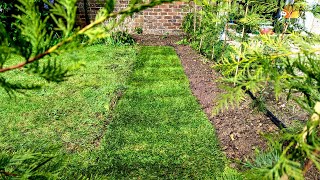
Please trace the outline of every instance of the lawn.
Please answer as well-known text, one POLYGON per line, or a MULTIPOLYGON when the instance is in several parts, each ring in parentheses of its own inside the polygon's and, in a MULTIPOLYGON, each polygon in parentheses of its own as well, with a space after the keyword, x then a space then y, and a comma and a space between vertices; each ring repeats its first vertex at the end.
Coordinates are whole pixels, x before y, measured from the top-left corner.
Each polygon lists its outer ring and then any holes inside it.
POLYGON ((121 177, 125 177, 130 179, 136 177, 144 179, 161 178, 167 178, 171 179, 182 178, 196 178, 203 179, 216 177, 223 172, 225 165, 224 157, 219 149, 217 140, 212 126, 209 122, 190 90, 188 81, 185 75, 179 59, 172 47, 142 47, 138 55, 134 73, 131 78, 129 87, 125 94, 121 99, 115 111, 115 116, 110 125, 105 137, 103 149, 107 155, 106 160, 107 172, 116 179, 121 177))
MULTIPOLYGON (((210 179, 221 176, 226 166, 226 159, 219 147, 213 126, 209 122, 189 88, 189 82, 183 71, 180 61, 173 48, 169 47, 140 47, 136 56, 136 48, 128 47, 109 47, 98 45, 61 57, 65 60, 75 56, 86 61, 86 68, 76 72, 68 81, 58 84, 48 84, 44 89, 27 92, 28 96, 19 96, 15 99, 10 99, 1 91, 0 116, 1 120, 0 133, 0 147, 2 160, 14 154, 22 154, 40 152, 54 157, 44 166, 35 170, 40 174, 44 174, 49 171, 53 175, 62 179, 84 178, 99 179, 156 179, 160 178, 173 179, 189 178, 204 179, 210 179), (113 105, 119 95, 123 95, 113 110, 113 105)), ((14 169, 15 165, 7 167, 6 171, 14 169)))
MULTIPOLYGON (((134 48, 128 47, 109 47, 101 45, 96 45, 79 50, 72 53, 59 56, 62 62, 67 61, 75 62, 84 61, 86 67, 74 72, 72 76, 65 82, 59 84, 55 83, 46 83, 44 88, 40 90, 34 90, 27 92, 27 96, 18 94, 16 98, 10 99, 3 89, 0 89, 0 120, 0 151, 4 154, 10 153, 23 154, 27 151, 34 152, 40 152, 58 155, 57 162, 64 154, 72 164, 73 160, 83 160, 84 156, 90 158, 88 153, 95 150, 104 134, 105 130, 105 126, 110 116, 110 106, 115 96, 120 91, 126 89, 128 77, 131 74, 132 66, 135 60, 136 52, 134 48)), ((29 74, 12 71, 6 75, 13 81, 21 79, 37 83, 44 83, 41 79, 35 78, 29 74)))

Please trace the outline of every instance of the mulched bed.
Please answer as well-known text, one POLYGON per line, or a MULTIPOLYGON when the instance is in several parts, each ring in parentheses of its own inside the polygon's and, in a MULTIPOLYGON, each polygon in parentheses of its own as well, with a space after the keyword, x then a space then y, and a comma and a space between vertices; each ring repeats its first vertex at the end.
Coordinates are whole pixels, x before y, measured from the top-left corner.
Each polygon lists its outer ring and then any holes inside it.
MULTIPOLYGON (((229 159, 233 161, 243 160, 252 158, 255 153, 255 149, 264 149, 268 146, 266 140, 262 134, 278 131, 278 128, 263 114, 252 109, 250 103, 252 102, 249 96, 239 107, 227 110, 215 116, 212 116, 212 110, 215 105, 215 99, 219 94, 224 93, 219 87, 219 85, 216 80, 222 76, 212 69, 210 63, 201 55, 189 46, 183 45, 177 45, 176 42, 182 39, 182 36, 168 36, 168 37, 152 35, 134 35, 134 37, 138 43, 142 45, 161 46, 173 46, 180 58, 186 74, 188 76, 190 83, 190 87, 193 93, 197 98, 203 109, 214 126, 222 148, 229 159)), ((275 113, 278 117, 290 117, 283 121, 287 124, 291 124, 291 120, 305 118, 307 114, 302 114, 298 112, 292 113, 290 108, 285 106, 285 102, 276 102, 278 103, 272 102, 267 102, 267 105, 271 105, 270 110, 275 113)), ((316 179, 320 177, 314 173, 310 173, 316 176, 312 176, 307 179, 316 179)), ((230 165, 236 167, 237 162, 230 165)))

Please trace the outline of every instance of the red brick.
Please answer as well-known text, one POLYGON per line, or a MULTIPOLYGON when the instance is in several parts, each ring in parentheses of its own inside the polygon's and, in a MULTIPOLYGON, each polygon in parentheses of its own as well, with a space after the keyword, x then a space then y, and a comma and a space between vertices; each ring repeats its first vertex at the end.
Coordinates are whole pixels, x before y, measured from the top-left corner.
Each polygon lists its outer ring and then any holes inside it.
POLYGON ((170 12, 169 11, 168 15, 174 16, 178 14, 175 12, 170 12))
POLYGON ((169 8, 169 5, 167 4, 162 4, 164 5, 160 5, 159 8, 162 9, 169 8))
MULTIPOLYGON (((176 34, 181 33, 180 27, 183 19, 183 17, 186 13, 190 11, 188 7, 189 5, 188 3, 180 2, 175 2, 173 3, 166 3, 157 6, 153 8, 147 9, 141 12, 134 14, 131 18, 127 18, 122 26, 118 28, 119 30, 128 29, 129 32, 134 32, 134 27, 143 27, 144 33, 157 34, 162 33, 162 34, 167 32, 171 34, 171 33, 176 34)), ((88 14, 91 21, 93 21, 97 12, 98 12, 101 7, 103 7, 103 3, 99 3, 99 0, 87 0, 88 14)), ((77 6, 78 4, 77 19, 77 24, 83 26, 85 23, 84 6, 83 1, 78 1, 77 6)), ((127 7, 129 0, 118 0, 116 3, 115 11, 118 11, 127 7)), ((189 3, 193 5, 193 2, 189 3)))

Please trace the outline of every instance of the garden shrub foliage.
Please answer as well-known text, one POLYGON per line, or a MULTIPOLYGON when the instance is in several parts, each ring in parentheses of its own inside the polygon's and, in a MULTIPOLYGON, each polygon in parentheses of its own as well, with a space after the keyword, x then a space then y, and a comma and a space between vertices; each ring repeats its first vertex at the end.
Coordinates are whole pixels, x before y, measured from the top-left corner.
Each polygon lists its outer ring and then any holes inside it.
POLYGON ((191 45, 200 52, 214 60, 219 61, 222 53, 227 55, 232 49, 228 44, 223 42, 222 40, 233 38, 240 41, 243 38, 248 38, 240 35, 236 36, 229 26, 230 31, 224 31, 226 28, 227 22, 237 23, 236 29, 240 34, 244 27, 245 32, 252 32, 257 33, 259 32, 258 28, 260 23, 267 22, 277 10, 277 1, 269 0, 267 1, 255 1, 251 3, 240 3, 236 1, 224 2, 217 1, 205 2, 198 2, 198 6, 194 8, 193 13, 189 13, 184 19, 182 26, 182 28, 187 34, 191 41, 191 45), (247 15, 245 11, 247 4, 249 9, 247 15))
MULTIPOLYGON (((284 130, 279 138, 272 138, 270 148, 273 153, 257 159, 255 163, 248 164, 251 169, 247 175, 254 179, 263 177, 267 179, 286 179, 290 178, 301 179, 313 163, 320 170, 319 112, 320 100, 320 56, 320 38, 316 35, 303 35, 298 32, 291 32, 284 28, 280 29, 278 34, 270 35, 259 35, 259 25, 270 20, 277 11, 277 2, 272 1, 210 2, 198 2, 199 7, 195 14, 187 15, 183 24, 183 28, 190 38, 192 46, 207 56, 215 60, 214 69, 218 70, 223 75, 220 80, 226 93, 219 97, 219 103, 214 113, 217 113, 225 108, 238 105, 246 97, 245 90, 249 90, 255 93, 261 92, 266 86, 270 86, 277 98, 284 95, 296 102, 310 114, 310 120, 306 123, 304 128, 297 131, 284 130), (226 23, 232 21, 238 25, 228 35, 226 23), (249 39, 248 33, 257 34, 249 39), (228 43, 224 40, 232 39, 234 43, 228 43), (221 34, 227 34, 226 38, 221 38, 221 34)), ((282 24, 282 28, 293 22, 284 19, 274 23, 282 24)), ((305 7, 304 2, 300 1, 297 8, 301 10, 305 7)))
POLYGON ((111 43, 115 45, 133 45, 135 42, 133 38, 128 32, 124 31, 116 31, 111 34, 111 43))

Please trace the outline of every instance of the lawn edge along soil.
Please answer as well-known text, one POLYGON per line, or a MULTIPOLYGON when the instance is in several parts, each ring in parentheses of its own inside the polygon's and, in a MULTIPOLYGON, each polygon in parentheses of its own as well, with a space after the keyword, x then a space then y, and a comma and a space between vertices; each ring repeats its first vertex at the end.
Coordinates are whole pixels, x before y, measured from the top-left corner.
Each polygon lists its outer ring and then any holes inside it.
POLYGON ((226 166, 226 159, 221 150, 213 128, 197 101, 190 91, 188 79, 185 74, 180 61, 173 47, 158 47, 146 46, 140 48, 132 77, 130 78, 129 87, 116 106, 113 119, 109 125, 102 146, 102 151, 107 155, 100 159, 106 169, 103 170, 109 178, 183 178, 210 179, 221 176, 226 166))

